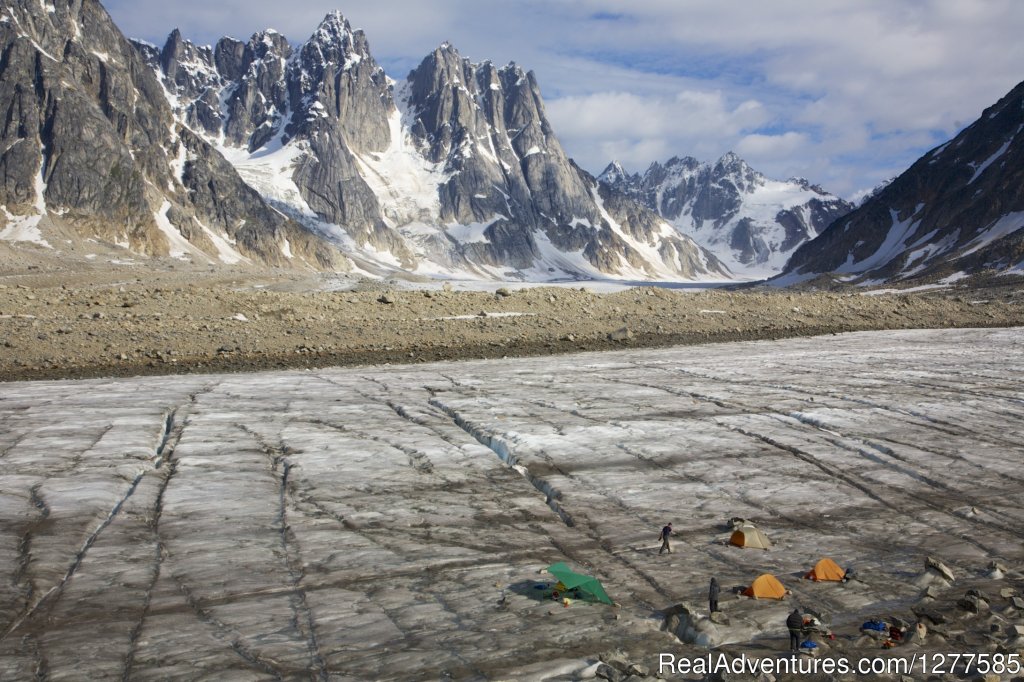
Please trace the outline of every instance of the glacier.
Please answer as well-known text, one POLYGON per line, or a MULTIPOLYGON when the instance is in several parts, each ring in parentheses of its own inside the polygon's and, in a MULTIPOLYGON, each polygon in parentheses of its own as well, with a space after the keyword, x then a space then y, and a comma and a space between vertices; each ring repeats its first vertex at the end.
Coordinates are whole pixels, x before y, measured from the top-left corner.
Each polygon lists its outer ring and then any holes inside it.
POLYGON ((919 598, 924 557, 936 555, 959 576, 976 580, 993 559, 1015 567, 1024 560, 1021 468, 1024 446, 1024 329, 865 332, 824 337, 519 359, 299 371, 0 384, 0 678, 29 679, 42 669, 51 677, 150 679, 572 679, 592 674, 600 653, 621 649, 653 671, 660 651, 691 655, 703 650, 663 629, 663 614, 676 603, 700 613, 710 575, 718 576, 728 625, 707 625, 708 642, 764 656, 785 648, 784 619, 793 601, 827 613, 838 633, 872 616, 905 610, 919 598), (599 577, 618 606, 544 600, 545 567, 560 560, 599 577), (800 580, 799 575, 824 555, 857 569, 860 581, 837 587, 800 580), (737 516, 756 520, 776 545, 768 552, 730 547, 728 520, 737 516), (781 603, 738 598, 731 592, 765 571, 778 576, 794 596, 781 603), (672 555, 658 556, 656 534, 670 520, 678 530, 672 555))

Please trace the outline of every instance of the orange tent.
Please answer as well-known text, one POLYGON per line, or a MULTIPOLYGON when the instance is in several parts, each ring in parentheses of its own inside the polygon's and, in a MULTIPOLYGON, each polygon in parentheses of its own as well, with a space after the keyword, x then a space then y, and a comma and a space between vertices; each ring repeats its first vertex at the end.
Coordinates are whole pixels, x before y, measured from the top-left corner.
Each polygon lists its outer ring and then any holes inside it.
POLYGON ((742 594, 757 599, 776 599, 780 600, 785 597, 786 591, 782 584, 772 574, 762 574, 754 580, 750 587, 745 590, 742 594))
POLYGON ((737 529, 732 534, 729 540, 730 544, 740 547, 745 547, 767 549, 771 548, 771 543, 766 535, 759 529, 752 525, 748 525, 737 529))
POLYGON ((845 576, 845 571, 840 567, 831 558, 822 558, 803 578, 818 581, 842 581, 845 576))

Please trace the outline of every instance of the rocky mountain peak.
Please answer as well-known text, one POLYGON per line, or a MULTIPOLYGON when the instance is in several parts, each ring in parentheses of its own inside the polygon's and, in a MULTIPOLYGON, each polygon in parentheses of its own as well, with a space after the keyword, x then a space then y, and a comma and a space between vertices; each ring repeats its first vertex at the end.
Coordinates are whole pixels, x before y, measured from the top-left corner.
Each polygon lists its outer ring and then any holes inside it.
POLYGON ((277 79, 288 88, 292 113, 288 132, 291 137, 312 138, 336 131, 345 135, 348 144, 356 151, 382 151, 390 142, 388 116, 394 107, 386 75, 371 55, 369 44, 362 30, 353 30, 346 19, 337 11, 328 14, 311 36, 298 50, 296 56, 288 62, 287 72, 277 79))
POLYGON ((211 262, 233 263, 251 261, 282 265, 295 256, 320 266, 333 264, 333 257, 296 225, 272 210, 209 143, 194 133, 202 116, 213 127, 220 104, 203 99, 219 82, 212 49, 191 44, 173 30, 162 48, 127 41, 97 1, 50 3, 21 1, 7 4, 18 29, 0 21, 0 53, 4 54, 0 84, 0 101, 10 102, 8 125, 0 134, 0 205, 11 207, 31 198, 35 213, 31 224, 145 254, 211 262), (198 106, 172 111, 171 103, 203 104, 198 106), (20 187, 29 187, 32 196, 26 197, 20 187))
POLYGON ((702 165, 700 161, 691 156, 677 157, 679 156, 672 156, 665 164, 665 168, 670 169, 696 170, 702 165))
POLYGON ((267 29, 253 34, 246 45, 248 52, 246 61, 250 63, 270 57, 288 59, 293 51, 286 37, 274 29, 267 29))
POLYGON ((317 66, 322 69, 330 65, 344 69, 351 69, 365 59, 371 59, 369 45, 362 30, 353 30, 347 19, 337 10, 327 14, 302 48, 302 60, 308 66, 317 66))
POLYGON ((618 161, 612 161, 597 178, 603 183, 614 186, 624 183, 628 184, 633 177, 623 167, 618 161))
POLYGON ((712 175, 718 181, 727 180, 735 185, 739 191, 750 191, 756 186, 764 183, 765 177, 750 167, 747 162, 730 150, 720 158, 712 167, 712 175))
POLYGON ((352 34, 352 29, 350 23, 339 10, 332 10, 327 13, 312 35, 310 40, 327 43, 334 42, 339 42, 352 34))
POLYGON ((184 39, 177 27, 168 36, 158 55, 159 64, 165 75, 164 83, 168 90, 177 95, 197 96, 207 87, 219 78, 213 62, 213 52, 210 47, 196 45, 184 39))

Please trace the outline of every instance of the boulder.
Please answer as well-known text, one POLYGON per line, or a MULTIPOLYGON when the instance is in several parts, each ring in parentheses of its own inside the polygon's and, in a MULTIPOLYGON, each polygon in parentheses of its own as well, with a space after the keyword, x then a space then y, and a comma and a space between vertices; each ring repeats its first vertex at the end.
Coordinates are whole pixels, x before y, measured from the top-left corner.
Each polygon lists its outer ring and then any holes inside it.
POLYGON ((597 668, 595 672, 595 676, 600 679, 608 680, 610 682, 622 682, 624 675, 613 667, 605 663, 601 663, 597 668))
POLYGON ((621 651, 615 651, 603 654, 599 656, 600 661, 610 666, 619 672, 626 673, 628 672, 631 664, 621 651))
POLYGON ((672 633, 680 640, 686 643, 706 647, 716 646, 721 641, 721 634, 717 625, 707 618, 702 617, 692 608, 680 603, 671 607, 664 612, 664 629, 672 633))
POLYGON ((940 625, 946 623, 947 621, 946 617, 940 612, 914 608, 913 611, 918 618, 933 625, 940 625))
POLYGON ((607 337, 609 340, 618 342, 627 340, 633 338, 633 332, 627 327, 623 327, 609 333, 607 337))
POLYGON ((955 581, 955 576, 950 568, 940 561, 932 557, 927 557, 925 561, 925 566, 926 570, 931 570, 939 574, 942 578, 951 583, 955 581))
POLYGON ((901 630, 905 632, 909 630, 911 626, 911 623, 899 617, 893 616, 889 618, 889 623, 895 626, 901 630))
POLYGON ((964 596, 972 596, 987 603, 990 601, 986 595, 980 591, 976 589, 968 589, 964 596))
POLYGON ((627 670, 627 673, 633 676, 641 677, 641 678, 650 676, 650 669, 646 666, 638 664, 630 664, 627 670))
POLYGON ((976 596, 969 594, 958 600, 957 604, 960 608, 969 613, 976 614, 987 608, 988 603, 976 596))

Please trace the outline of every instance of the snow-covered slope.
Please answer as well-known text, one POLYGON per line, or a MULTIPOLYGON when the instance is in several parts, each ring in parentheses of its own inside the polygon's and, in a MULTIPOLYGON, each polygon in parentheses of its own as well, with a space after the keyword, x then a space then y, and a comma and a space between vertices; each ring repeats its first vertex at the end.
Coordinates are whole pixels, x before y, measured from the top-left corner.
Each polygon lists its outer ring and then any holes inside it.
POLYGON ((617 163, 610 164, 600 177, 601 181, 629 195, 671 222, 676 229, 713 253, 735 273, 748 278, 762 278, 778 273, 796 248, 815 236, 831 222, 851 210, 853 205, 802 179, 773 180, 754 170, 734 153, 728 153, 713 164, 700 162, 692 157, 673 158, 664 164, 654 163, 642 174, 629 174, 617 163))
POLYGON ((860 207, 794 253, 780 281, 785 283, 811 279, 830 272, 844 281, 870 283, 981 272, 1019 272, 1024 264, 1024 83, 1020 84, 956 137, 926 154, 907 170, 864 202, 860 207))
POLYGON ((197 47, 173 32, 163 47, 137 44, 160 79, 178 120, 214 146, 271 205, 340 248, 362 270, 377 273, 400 269, 424 275, 543 280, 573 278, 665 279, 726 279, 730 273, 715 257, 669 227, 662 218, 604 189, 565 155, 545 115, 543 101, 534 76, 515 65, 472 64, 447 43, 435 50, 403 81, 393 82, 373 59, 365 36, 336 12, 329 14, 306 42, 294 48, 276 31, 258 32, 246 43, 225 37, 213 47, 197 47))

